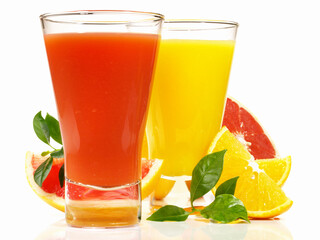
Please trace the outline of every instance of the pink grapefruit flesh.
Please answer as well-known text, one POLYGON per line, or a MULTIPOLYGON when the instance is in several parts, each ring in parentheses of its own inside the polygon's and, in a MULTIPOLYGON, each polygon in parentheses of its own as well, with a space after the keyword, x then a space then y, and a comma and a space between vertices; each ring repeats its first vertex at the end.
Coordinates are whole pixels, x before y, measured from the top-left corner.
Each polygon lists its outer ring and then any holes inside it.
POLYGON ((277 152, 275 147, 270 139, 255 117, 247 110, 240 104, 233 99, 227 98, 224 117, 222 126, 226 126, 230 132, 234 134, 239 141, 245 146, 255 159, 266 159, 273 158, 277 157, 277 152))

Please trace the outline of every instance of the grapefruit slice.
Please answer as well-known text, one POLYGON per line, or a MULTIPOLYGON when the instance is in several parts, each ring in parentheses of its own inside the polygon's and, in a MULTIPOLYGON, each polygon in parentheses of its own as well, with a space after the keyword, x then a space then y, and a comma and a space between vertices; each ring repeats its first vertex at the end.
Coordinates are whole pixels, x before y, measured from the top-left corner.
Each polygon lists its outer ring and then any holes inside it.
POLYGON ((226 126, 246 148, 251 155, 256 159, 269 159, 277 157, 278 155, 277 151, 269 136, 268 136, 263 128, 256 118, 243 106, 235 100, 231 98, 227 98, 222 126, 226 126))
POLYGON ((293 202, 287 197, 280 187, 272 178, 278 179, 278 183, 283 184, 283 179, 286 179, 290 171, 291 159, 290 157, 283 159, 274 159, 257 162, 249 152, 229 130, 225 127, 223 127, 215 138, 209 150, 209 153, 220 151, 226 149, 227 151, 224 158, 224 164, 221 176, 216 186, 233 177, 239 176, 235 192, 235 196, 239 198, 243 202, 247 209, 249 218, 269 218, 277 216, 288 210, 291 206, 293 202), (276 168, 284 163, 286 163, 282 171, 276 168), (259 166, 260 164, 263 165, 265 170, 259 166), (283 175, 279 177, 279 173, 283 175), (269 176, 266 172, 267 172, 271 175, 269 176))
MULTIPOLYGON (((34 180, 33 175, 38 166, 47 159, 47 156, 43 156, 37 155, 31 152, 27 152, 25 162, 25 169, 28 182, 35 193, 44 201, 53 207, 61 211, 65 211, 65 186, 61 187, 59 181, 58 173, 64 161, 63 157, 59 159, 54 158, 51 170, 41 187, 38 186, 34 180)), ((161 176, 162 160, 156 159, 154 160, 142 159, 141 166, 142 164, 142 172, 141 191, 142 199, 146 198, 153 192, 161 176)), ((90 189, 70 183, 68 183, 68 188, 72 188, 71 195, 69 195, 69 199, 75 200, 79 200, 83 198, 88 199, 96 199, 97 197, 102 200, 119 199, 127 196, 128 192, 119 190, 114 192, 112 196, 108 193, 108 195, 104 195, 101 191, 90 189)))
POLYGON ((35 155, 31 152, 27 152, 26 156, 25 165, 25 169, 28 182, 31 187, 38 196, 44 201, 53 207, 63 212, 65 208, 64 193, 64 187, 62 188, 60 187, 58 173, 63 163, 64 159, 58 159, 54 158, 51 170, 49 174, 43 183, 41 188, 35 183, 33 176, 35 171, 39 165, 47 159, 47 157, 43 157, 40 155, 35 155))

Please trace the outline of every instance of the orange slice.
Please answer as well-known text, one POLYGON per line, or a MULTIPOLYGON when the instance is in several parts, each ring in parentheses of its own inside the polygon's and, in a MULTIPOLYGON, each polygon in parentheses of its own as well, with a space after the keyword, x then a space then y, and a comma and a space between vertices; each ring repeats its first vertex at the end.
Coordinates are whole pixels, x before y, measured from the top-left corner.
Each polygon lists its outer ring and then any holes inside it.
MULTIPOLYGON (((58 159, 54 159, 52 167, 50 172, 43 184, 41 188, 35 183, 33 175, 38 166, 44 161, 46 160, 47 156, 43 157, 39 155, 34 154, 31 152, 27 152, 25 162, 25 169, 28 182, 30 186, 37 195, 44 201, 53 207, 61 211, 65 211, 65 202, 64 195, 65 193, 64 188, 65 187, 61 188, 59 182, 58 173, 64 161, 64 158, 58 159)), ((142 199, 148 197, 153 191, 156 187, 160 178, 161 174, 161 170, 163 161, 158 159, 152 160, 142 159, 142 172, 141 191, 142 199)))
MULTIPOLYGON (((156 200, 160 200, 166 197, 169 193, 173 187, 175 183, 175 181, 162 178, 160 178, 157 185, 155 186, 154 191, 154 195, 153 195, 156 200)), ((148 144, 147 140, 146 131, 144 134, 142 148, 142 158, 148 158, 148 144)), ((144 195, 143 193, 142 195, 144 195)))
POLYGON ((265 173, 272 179, 276 182, 279 187, 283 186, 289 175, 291 168, 291 157, 289 156, 285 158, 264 159, 256 160, 254 161, 258 164, 260 169, 264 170, 265 173))
POLYGON ((163 160, 155 159, 156 160, 142 159, 142 168, 148 164, 152 163, 151 164, 148 172, 145 176, 142 176, 141 189, 142 200, 149 196, 154 190, 156 187, 158 183, 161 176, 161 171, 163 160))
POLYGON ((175 183, 175 181, 167 179, 161 178, 160 179, 157 185, 154 190, 154 197, 156 200, 160 200, 166 197, 169 193, 173 187, 175 183))
MULTIPOLYGON (((266 171, 274 173, 274 177, 281 183, 288 177, 284 176, 279 177, 276 169, 273 169, 280 165, 279 162, 286 162, 288 166, 292 165, 286 160, 280 159, 277 164, 278 159, 272 159, 273 163, 269 165, 264 163, 266 161, 261 161, 262 166, 264 164, 266 170, 260 169, 259 164, 247 150, 227 128, 223 127, 217 135, 209 149, 209 153, 210 153, 227 149, 224 160, 223 172, 216 186, 233 177, 239 176, 235 193, 235 196, 242 200, 248 211, 248 216, 252 218, 269 218, 277 216, 288 210, 291 206, 293 202, 289 199, 275 181, 271 177, 267 175, 266 171)), ((288 167, 284 167, 283 175, 289 175, 288 171, 288 167)))

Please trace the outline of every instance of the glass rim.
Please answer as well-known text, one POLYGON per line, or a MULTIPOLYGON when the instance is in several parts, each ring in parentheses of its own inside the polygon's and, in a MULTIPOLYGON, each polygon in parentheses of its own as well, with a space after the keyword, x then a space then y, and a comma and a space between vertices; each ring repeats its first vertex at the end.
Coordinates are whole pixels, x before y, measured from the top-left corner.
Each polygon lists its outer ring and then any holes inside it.
POLYGON ((139 11, 125 10, 77 10, 73 11, 66 11, 46 13, 40 15, 39 17, 41 21, 47 21, 55 23, 77 24, 100 25, 118 25, 137 22, 148 22, 152 21, 155 22, 159 21, 164 20, 164 15, 158 13, 150 12, 139 11), (118 14, 139 15, 144 15, 147 17, 140 20, 133 20, 113 21, 105 21, 103 22, 99 21, 77 20, 59 20, 51 19, 56 17, 71 16, 92 15, 94 14, 98 15, 109 14, 118 14))
POLYGON ((163 24, 163 29, 170 31, 193 31, 206 30, 221 29, 236 28, 240 25, 238 23, 234 21, 224 20, 218 20, 198 19, 167 19, 169 20, 165 20, 163 24), (170 29, 166 28, 166 24, 172 24, 170 23, 175 24, 212 24, 219 25, 219 27, 205 28, 200 28, 196 29, 192 28, 186 28, 180 29, 174 28, 170 29))

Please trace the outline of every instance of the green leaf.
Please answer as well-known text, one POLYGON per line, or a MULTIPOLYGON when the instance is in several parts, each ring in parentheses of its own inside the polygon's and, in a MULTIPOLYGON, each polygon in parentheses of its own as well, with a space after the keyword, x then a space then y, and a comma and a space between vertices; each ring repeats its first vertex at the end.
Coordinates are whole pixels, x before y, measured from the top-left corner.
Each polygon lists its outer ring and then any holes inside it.
POLYGON ((247 211, 241 200, 230 194, 222 194, 218 196, 217 196, 213 203, 212 203, 208 206, 202 210, 200 212, 203 217, 212 219, 213 220, 222 223, 229 223, 238 219, 242 219, 248 222, 250 222, 248 218, 247 211))
POLYGON ((219 186, 216 191, 215 196, 216 198, 218 195, 225 194, 229 194, 234 195, 235 190, 238 178, 240 177, 238 176, 233 178, 232 178, 226 181, 219 186))
POLYGON ((194 169, 192 173, 192 178, 190 192, 190 200, 193 208, 193 201, 196 199, 201 197, 208 192, 215 186, 221 175, 223 167, 223 163, 224 157, 226 150, 221 150, 223 151, 213 153, 208 155, 201 159, 194 169))
POLYGON ((51 151, 45 151, 41 153, 41 156, 45 156, 51 153, 51 151))
POLYGON ((65 177, 64 172, 64 164, 63 164, 60 169, 59 172, 59 181, 61 188, 64 186, 65 177))
POLYGON ((184 210, 185 209, 172 205, 167 205, 159 209, 149 217, 148 216, 147 220, 154 221, 185 221, 192 212, 188 212, 184 210))
POLYGON ((47 113, 45 120, 49 129, 50 136, 58 143, 62 145, 62 141, 60 127, 58 120, 57 120, 53 117, 47 113))
POLYGON ((34 179, 37 184, 38 184, 41 188, 44 181, 50 172, 53 163, 53 159, 54 158, 50 157, 44 161, 36 170, 34 174, 34 179))
POLYGON ((36 134, 40 140, 49 145, 50 145, 50 135, 49 128, 46 122, 42 116, 41 113, 41 111, 39 111, 35 116, 33 120, 33 127, 36 134))
POLYGON ((53 158, 63 158, 64 156, 64 151, 63 146, 62 148, 54 151, 50 154, 53 158))

